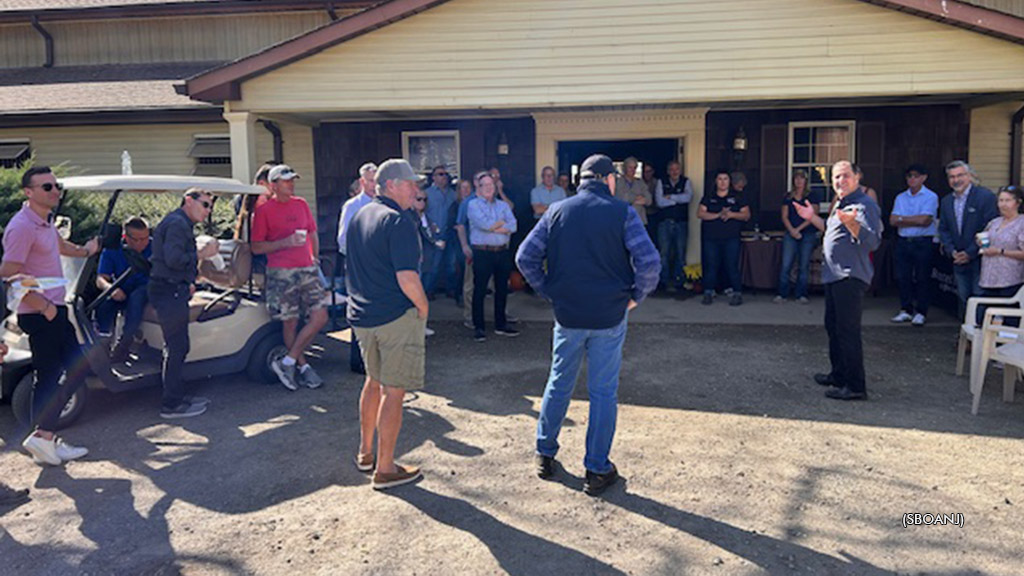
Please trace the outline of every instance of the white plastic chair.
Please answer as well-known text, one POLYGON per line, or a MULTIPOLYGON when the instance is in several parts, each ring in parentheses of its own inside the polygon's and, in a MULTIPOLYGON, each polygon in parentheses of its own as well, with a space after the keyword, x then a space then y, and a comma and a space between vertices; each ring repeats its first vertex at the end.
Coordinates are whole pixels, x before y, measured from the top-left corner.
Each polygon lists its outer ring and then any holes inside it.
POLYGON ((966 355, 966 347, 969 341, 972 345, 972 366, 977 362, 980 342, 977 337, 980 332, 980 327, 976 323, 976 314, 978 305, 982 305, 1006 307, 1017 305, 1024 309, 1024 286, 1013 297, 972 297, 968 300, 965 317, 959 335, 956 370, 956 376, 962 376, 964 372, 964 366, 966 355))
MULTIPOLYGON (((1014 390, 1019 371, 1024 368, 1024 329, 992 323, 996 315, 1005 318, 1024 318, 1024 310, 1017 308, 987 308, 980 333, 980 345, 975 344, 977 361, 971 364, 970 389, 973 396, 972 407, 972 414, 977 414, 988 363, 992 361, 1003 362, 1003 402, 1013 402, 1014 390)), ((972 360, 975 355, 972 350, 972 360)))

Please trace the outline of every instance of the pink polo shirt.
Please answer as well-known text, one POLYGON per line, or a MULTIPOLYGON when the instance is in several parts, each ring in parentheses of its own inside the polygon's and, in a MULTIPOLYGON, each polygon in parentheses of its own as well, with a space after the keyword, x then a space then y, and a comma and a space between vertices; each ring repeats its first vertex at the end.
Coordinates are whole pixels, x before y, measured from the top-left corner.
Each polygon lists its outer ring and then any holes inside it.
MULTIPOLYGON (((60 238, 55 226, 30 209, 26 201, 21 208, 9 222, 3 233, 3 261, 21 263, 21 273, 38 278, 50 277, 59 278, 63 277, 59 251, 60 238)), ((64 305, 65 295, 65 287, 59 287, 43 291, 43 295, 56 305, 64 305)), ((21 302, 17 313, 32 313, 33 309, 21 302)))

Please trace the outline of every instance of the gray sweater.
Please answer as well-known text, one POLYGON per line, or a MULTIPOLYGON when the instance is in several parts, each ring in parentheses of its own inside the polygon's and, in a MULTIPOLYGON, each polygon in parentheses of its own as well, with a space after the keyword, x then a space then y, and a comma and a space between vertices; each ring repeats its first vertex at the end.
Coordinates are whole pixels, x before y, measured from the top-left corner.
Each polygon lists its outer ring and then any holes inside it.
POLYGON ((873 266, 870 260, 870 253, 877 249, 881 240, 882 226, 880 209, 877 203, 859 187, 856 191, 842 198, 827 220, 824 236, 824 263, 822 273, 822 282, 827 284, 850 278, 854 278, 870 285, 873 277, 873 266), (860 225, 859 235, 855 238, 838 217, 838 211, 853 207, 860 208, 857 220, 860 225))

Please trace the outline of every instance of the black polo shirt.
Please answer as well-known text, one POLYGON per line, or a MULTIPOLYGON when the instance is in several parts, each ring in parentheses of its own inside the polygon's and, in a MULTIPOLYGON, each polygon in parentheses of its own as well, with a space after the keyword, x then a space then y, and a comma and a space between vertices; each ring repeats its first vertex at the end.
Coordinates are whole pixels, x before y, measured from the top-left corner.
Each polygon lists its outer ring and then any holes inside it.
POLYGON ((384 325, 397 319, 415 305, 402 292, 396 277, 396 272, 409 270, 420 272, 421 246, 417 225, 407 211, 403 211, 394 200, 378 195, 372 202, 360 209, 352 219, 346 234, 346 282, 348 294, 347 317, 351 325, 367 328, 384 325))
MULTIPOLYGON (((745 222, 731 219, 727 221, 715 220, 702 220, 702 231, 705 239, 722 240, 740 237, 745 222)), ((713 191, 703 196, 700 203, 706 207, 707 212, 717 214, 727 208, 731 211, 737 213, 744 207, 748 205, 743 196, 730 190, 726 196, 720 197, 713 191)))

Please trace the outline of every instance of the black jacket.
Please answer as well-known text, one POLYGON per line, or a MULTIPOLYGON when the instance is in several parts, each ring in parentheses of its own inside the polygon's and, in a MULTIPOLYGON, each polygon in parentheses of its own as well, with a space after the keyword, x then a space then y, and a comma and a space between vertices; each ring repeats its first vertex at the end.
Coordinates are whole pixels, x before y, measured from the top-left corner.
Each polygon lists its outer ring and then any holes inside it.
POLYGON ((196 278, 198 261, 196 243, 193 232, 194 224, 181 207, 164 217, 154 231, 152 241, 152 265, 151 278, 173 283, 193 283, 196 278))

